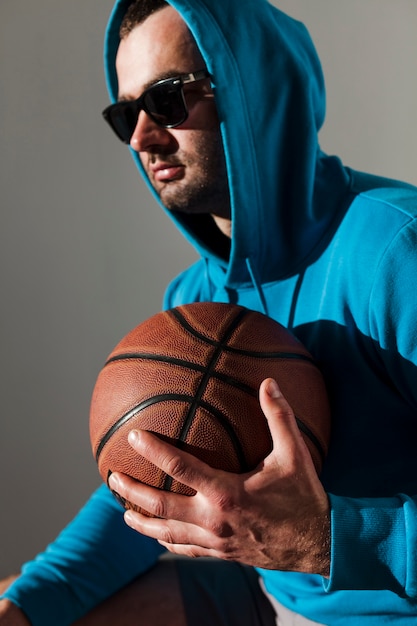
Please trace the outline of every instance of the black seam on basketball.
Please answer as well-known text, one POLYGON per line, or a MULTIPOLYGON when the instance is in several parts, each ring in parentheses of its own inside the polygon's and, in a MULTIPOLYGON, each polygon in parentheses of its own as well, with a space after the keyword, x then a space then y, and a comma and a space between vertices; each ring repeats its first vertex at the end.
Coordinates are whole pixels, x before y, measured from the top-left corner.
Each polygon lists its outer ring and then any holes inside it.
MULTIPOLYGON (((162 394, 147 399, 135 406, 121 417, 117 421, 102 437, 96 452, 96 462, 98 462, 101 453, 104 447, 114 434, 132 418, 140 412, 150 406, 168 401, 175 401, 187 403, 191 405, 194 400, 194 396, 179 394, 162 394)), ((227 433, 231 441, 240 465, 244 468, 248 468, 241 443, 229 421, 221 411, 206 401, 199 401, 199 408, 202 408, 212 415, 222 426, 227 433)), ((185 441, 178 439, 179 448, 185 441)))
MULTIPOLYGON (((177 365, 184 368, 204 373, 206 369, 205 367, 185 360, 171 357, 167 357, 160 355, 144 353, 133 353, 129 354, 124 354, 113 357, 107 361, 106 365, 123 360, 150 360, 170 364, 177 365)), ((244 392, 253 397, 257 397, 258 391, 250 386, 236 379, 232 376, 224 374, 220 372, 214 371, 212 377, 244 392)))
POLYGON ((256 398, 258 397, 258 390, 236 379, 231 376, 224 374, 220 372, 213 372, 212 377, 223 382, 224 383, 249 395, 256 398))
POLYGON ((148 360, 161 362, 181 366, 196 371, 205 372, 205 367, 186 360, 168 356, 151 353, 127 353, 111 357, 105 364, 105 366, 117 361, 126 360, 148 360))
MULTIPOLYGON (((123 360, 146 359, 153 360, 185 366, 198 371, 205 371, 204 367, 186 360, 153 353, 136 353, 132 352, 113 356, 106 361, 105 366, 111 363, 123 360)), ((316 367, 318 367, 313 358, 307 355, 289 352, 262 352, 240 349, 229 346, 224 346, 223 351, 253 358, 265 359, 300 360, 309 362, 316 367)), ((218 343, 209 344, 215 346, 221 345, 218 343)))
MULTIPOLYGON (((249 466, 241 443, 233 427, 222 412, 207 402, 202 400, 200 400, 193 415, 194 419, 197 408, 203 409, 219 422, 226 432, 232 444, 240 467, 242 472, 249 471, 250 467, 249 466)), ((170 491, 174 480, 170 475, 166 474, 162 487, 163 490, 170 491)), ((183 438, 178 437, 177 442, 177 447, 183 449, 185 443, 185 437, 183 438)), ((192 396, 189 400, 193 400, 192 396)), ((188 430, 185 436, 188 434, 189 428, 188 430)))
POLYGON ((167 311, 167 313, 173 316, 183 329, 190 333, 192 336, 202 340, 208 344, 216 347, 220 345, 221 341, 216 340, 211 338, 196 330, 185 318, 176 307, 167 311))
POLYGON ((246 471, 250 469, 247 462, 242 444, 233 427, 222 411, 205 401, 200 401, 199 407, 205 410, 213 416, 223 427, 229 436, 236 454, 239 464, 243 471, 246 471))
POLYGON ((305 354, 302 354, 290 352, 263 352, 253 351, 226 346, 225 351, 236 354, 253 358, 265 359, 300 360, 306 361, 312 363, 316 368, 317 366, 313 358, 305 354))
POLYGON ((158 402, 174 400, 185 400, 189 401, 191 397, 179 394, 165 394, 157 396, 151 397, 141 402, 119 418, 106 432, 102 437, 97 448, 95 457, 97 463, 103 449, 106 444, 117 431, 133 417, 142 410, 158 402))
POLYGON ((322 462, 325 460, 326 454, 319 440, 318 439, 305 423, 295 416, 296 422, 298 427, 300 431, 306 435, 315 446, 321 458, 322 462))
MULTIPOLYGON (((198 407, 201 403, 201 398, 207 387, 209 381, 213 374, 214 368, 224 348, 234 331, 239 325, 244 317, 248 314, 248 310, 242 308, 231 321, 225 330, 221 339, 212 345, 215 349, 209 361, 206 366, 204 374, 200 382, 183 424, 178 440, 185 441, 194 419, 198 407)), ((190 330, 194 335, 194 330, 186 320, 182 316, 177 309, 171 309, 171 312, 180 324, 184 326, 186 330, 190 330)), ((172 483, 172 478, 167 476, 164 482, 163 488, 169 490, 172 483)))
MULTIPOLYGON (((244 349, 235 348, 231 346, 224 346, 224 350, 230 352, 256 358, 278 358, 299 359, 308 361, 317 367, 317 366, 313 358, 309 355, 290 352, 266 352, 252 351, 244 349)), ((206 336, 195 329, 191 325, 184 317, 181 313, 178 308, 173 308, 166 311, 174 317, 175 317, 182 327, 195 337, 196 337, 206 342, 211 345, 216 346, 220 345, 222 341, 217 341, 206 336)), ((243 308, 239 314, 243 318, 251 311, 243 308)))

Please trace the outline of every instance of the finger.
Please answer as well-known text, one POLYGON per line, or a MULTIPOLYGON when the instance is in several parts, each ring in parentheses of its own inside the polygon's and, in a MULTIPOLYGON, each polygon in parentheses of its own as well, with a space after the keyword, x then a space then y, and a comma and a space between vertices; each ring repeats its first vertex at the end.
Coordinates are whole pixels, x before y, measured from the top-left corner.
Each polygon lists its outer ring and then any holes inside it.
POLYGON ((188 545, 178 544, 169 544, 159 540, 160 545, 164 547, 173 554, 180 556, 186 556, 190 558, 206 557, 219 558, 218 553, 211 549, 203 548, 199 546, 188 545))
POLYGON ((219 472, 187 452, 169 444, 150 432, 142 430, 134 430, 129 433, 129 443, 137 453, 144 457, 164 472, 177 481, 203 494, 211 491, 213 481, 219 472))
POLYGON ((278 453, 281 466, 284 462, 292 465, 299 461, 300 454, 308 460, 310 457, 307 447, 298 428, 294 413, 292 409, 282 393, 277 383, 274 379, 270 378, 263 381, 260 387, 260 393, 259 397, 261 406, 267 420, 273 442, 273 451, 270 456, 276 457, 278 453))
POLYGON ((212 544, 221 541, 210 536, 208 532, 197 526, 171 520, 163 520, 154 518, 150 518, 137 512, 129 510, 125 512, 124 517, 126 524, 133 529, 140 533, 156 540, 163 546, 168 548, 172 546, 193 546, 202 550, 208 550, 213 548, 212 544))
POLYGON ((193 523, 195 518, 193 497, 183 495, 169 492, 139 482, 127 475, 115 472, 109 478, 109 486, 120 498, 145 511, 157 518, 170 519, 193 523))

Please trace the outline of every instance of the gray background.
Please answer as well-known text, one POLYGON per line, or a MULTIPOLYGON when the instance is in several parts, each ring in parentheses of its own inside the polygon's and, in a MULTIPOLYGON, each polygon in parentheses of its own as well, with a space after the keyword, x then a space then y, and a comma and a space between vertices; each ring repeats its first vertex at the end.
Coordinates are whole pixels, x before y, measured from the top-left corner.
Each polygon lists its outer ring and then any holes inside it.
MULTIPOLYGON (((100 481, 89 449, 88 426, 89 401, 95 378, 109 350, 128 330, 159 309, 165 284, 196 257, 194 252, 180 236, 143 186, 126 149, 114 139, 99 116, 107 100, 102 70, 102 36, 113 0, 0 0, 0 145, 1 243, 0 247, 1 323, 1 393, 0 474, 2 479, 0 519, 0 576, 19 570, 20 563, 36 554, 67 523, 100 481)), ((327 152, 339 154, 349 166, 417 183, 417 37, 417 2, 408 0, 277 0, 276 5, 306 23, 312 33, 324 66, 328 95, 328 117, 320 142, 327 152)))

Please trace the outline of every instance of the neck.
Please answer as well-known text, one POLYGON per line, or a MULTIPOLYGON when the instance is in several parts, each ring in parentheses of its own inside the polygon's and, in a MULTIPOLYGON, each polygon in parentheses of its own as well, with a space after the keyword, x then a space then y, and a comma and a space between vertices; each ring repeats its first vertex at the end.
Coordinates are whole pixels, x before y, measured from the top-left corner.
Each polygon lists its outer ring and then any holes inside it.
POLYGON ((231 220, 223 217, 220 217, 216 215, 212 215, 214 221, 221 232, 230 239, 231 239, 231 228, 232 224, 231 220))

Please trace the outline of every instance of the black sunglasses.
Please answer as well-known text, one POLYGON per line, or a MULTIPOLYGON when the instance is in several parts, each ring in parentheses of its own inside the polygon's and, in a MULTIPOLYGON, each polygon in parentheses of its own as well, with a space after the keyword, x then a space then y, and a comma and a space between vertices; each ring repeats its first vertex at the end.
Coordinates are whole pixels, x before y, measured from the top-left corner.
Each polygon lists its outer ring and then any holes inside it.
POLYGON ((103 116, 120 140, 129 145, 137 123, 140 111, 143 109, 156 124, 164 128, 174 128, 184 123, 188 116, 188 111, 183 90, 183 85, 193 82, 202 80, 209 77, 208 71, 204 69, 196 72, 177 76, 161 80, 147 88, 138 99, 118 102, 107 107, 103 112, 103 116))

